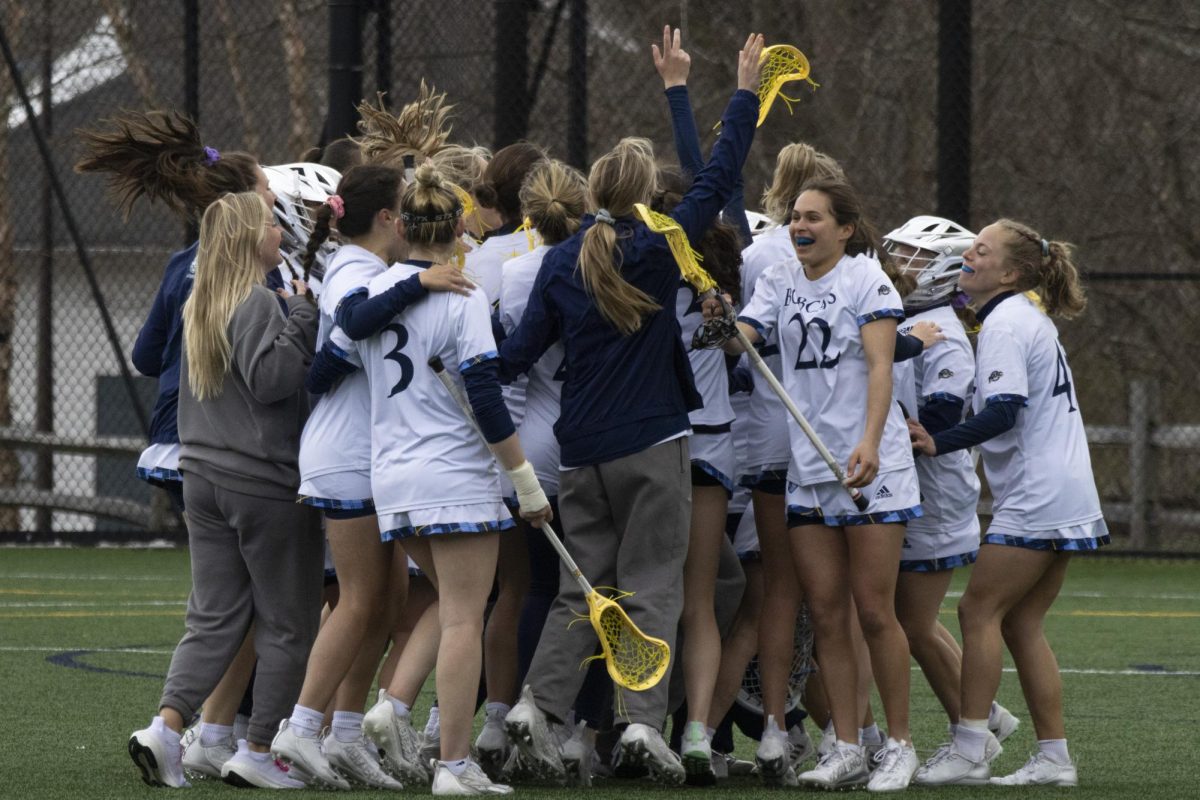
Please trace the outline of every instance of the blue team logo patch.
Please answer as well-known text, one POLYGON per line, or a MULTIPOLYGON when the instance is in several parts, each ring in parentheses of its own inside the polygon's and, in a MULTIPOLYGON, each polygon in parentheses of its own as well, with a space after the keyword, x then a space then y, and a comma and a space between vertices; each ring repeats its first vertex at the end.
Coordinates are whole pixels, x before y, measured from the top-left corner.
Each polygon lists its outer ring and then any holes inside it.
POLYGON ((947 368, 940 370, 937 377, 940 379, 947 379, 953 376, 954 372, 947 368))
POLYGON ((790 492, 795 492, 799 488, 799 484, 788 480, 787 485, 787 490, 790 492))
POLYGON ((991 383, 998 381, 999 379, 1003 377, 1003 372, 998 370, 991 372, 988 378, 988 382, 991 383))
POLYGON ((879 286, 877 291, 880 296, 889 295, 893 290, 887 284, 879 286))
POLYGON ((885 485, 881 485, 874 496, 874 500, 889 499, 893 496, 889 489, 885 485))

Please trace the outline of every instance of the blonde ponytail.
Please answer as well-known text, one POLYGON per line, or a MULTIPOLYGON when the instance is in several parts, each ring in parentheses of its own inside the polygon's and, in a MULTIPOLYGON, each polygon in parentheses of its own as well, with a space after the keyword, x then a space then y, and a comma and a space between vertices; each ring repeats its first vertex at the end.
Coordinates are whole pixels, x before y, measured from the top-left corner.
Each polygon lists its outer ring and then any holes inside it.
POLYGON ((203 214, 193 289, 182 309, 184 344, 188 365, 188 385, 197 399, 202 401, 220 396, 231 362, 231 347, 227 331, 234 312, 246 300, 254 286, 263 283, 265 269, 257 253, 272 216, 264 201, 254 191, 237 194, 227 194, 213 202, 203 214))
POLYGON ((1046 240, 1028 225, 1009 219, 1002 219, 994 223, 1009 234, 1006 244, 1008 262, 1018 270, 1019 276, 1016 288, 1021 291, 1036 290, 1048 315, 1068 319, 1078 316, 1085 308, 1087 303, 1077 267, 1073 260, 1073 246, 1066 242, 1046 240))

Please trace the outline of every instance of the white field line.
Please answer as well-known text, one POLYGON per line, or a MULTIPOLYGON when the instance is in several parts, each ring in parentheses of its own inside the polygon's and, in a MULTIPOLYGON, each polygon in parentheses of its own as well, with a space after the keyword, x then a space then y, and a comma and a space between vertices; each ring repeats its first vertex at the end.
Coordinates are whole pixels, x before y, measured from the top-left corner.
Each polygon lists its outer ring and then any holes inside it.
POLYGON ((148 600, 146 601, 111 601, 89 602, 14 602, 0 601, 0 609, 21 608, 76 608, 99 607, 106 608, 136 606, 186 606, 186 600, 148 600))
MULTIPOLYGON (((1058 597, 1088 599, 1099 599, 1122 600, 1130 599, 1147 600, 1196 601, 1200 601, 1200 593, 1128 594, 1116 594, 1100 592, 1074 591, 1064 591, 1059 593, 1058 597)), ((946 598, 959 598, 963 595, 963 591, 947 591, 946 598)))
POLYGON ((72 581, 123 581, 166 582, 178 584, 188 579, 177 576, 115 575, 79 574, 49 574, 27 573, 0 573, 0 581, 7 580, 39 580, 72 581))

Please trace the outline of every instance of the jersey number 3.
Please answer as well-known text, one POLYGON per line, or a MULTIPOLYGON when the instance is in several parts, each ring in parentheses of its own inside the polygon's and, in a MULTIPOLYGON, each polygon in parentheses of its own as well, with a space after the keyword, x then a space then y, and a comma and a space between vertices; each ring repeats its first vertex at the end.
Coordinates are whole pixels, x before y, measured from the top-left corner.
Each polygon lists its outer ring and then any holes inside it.
POLYGON ((414 375, 414 365, 410 358, 400 352, 408 342, 409 336, 405 327, 399 323, 394 323, 386 326, 383 330, 395 333, 397 337, 397 341, 394 347, 384 356, 384 360, 392 360, 400 366, 401 372, 400 378, 392 388, 388 396, 393 396, 406 389, 411 382, 414 375))
POLYGON ((840 352, 831 357, 825 352, 829 344, 832 332, 827 322, 819 317, 813 317, 806 322, 800 313, 795 313, 788 322, 800 322, 802 334, 797 351, 797 359, 794 366, 795 370, 816 368, 829 369, 836 367, 840 359, 840 352), (815 327, 821 335, 820 349, 821 353, 820 363, 814 358, 807 360, 801 360, 808 342, 810 327, 815 327))

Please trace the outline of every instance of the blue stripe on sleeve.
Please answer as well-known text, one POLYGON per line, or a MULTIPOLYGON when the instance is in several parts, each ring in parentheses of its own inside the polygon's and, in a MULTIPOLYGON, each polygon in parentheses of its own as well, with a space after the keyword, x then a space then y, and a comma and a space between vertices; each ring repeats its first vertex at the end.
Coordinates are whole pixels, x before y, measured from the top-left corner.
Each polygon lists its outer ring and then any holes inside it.
POLYGON ((900 320, 906 319, 902 309, 888 308, 890 309, 880 309, 857 317, 857 323, 859 327, 880 319, 889 318, 894 318, 900 320))
POLYGON ((745 316, 738 316, 737 321, 748 325, 754 328, 763 339, 766 339, 765 327, 762 323, 755 319, 745 316))

